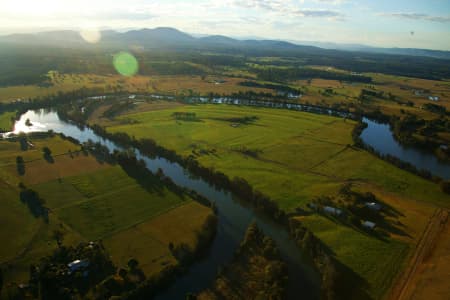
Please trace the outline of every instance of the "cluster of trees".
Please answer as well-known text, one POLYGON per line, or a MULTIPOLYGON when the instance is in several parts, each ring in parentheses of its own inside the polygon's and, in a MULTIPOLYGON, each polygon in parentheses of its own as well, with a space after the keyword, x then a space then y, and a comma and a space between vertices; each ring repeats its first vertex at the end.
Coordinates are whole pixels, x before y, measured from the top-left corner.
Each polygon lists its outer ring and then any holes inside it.
POLYGON ((243 124, 247 125, 253 123, 259 119, 257 116, 247 116, 243 117, 238 117, 222 118, 218 120, 221 120, 229 122, 243 124))
POLYGON ((17 171, 20 176, 23 176, 25 173, 25 162, 22 156, 17 156, 16 159, 16 165, 17 171))
POLYGON ((191 76, 194 75, 198 75, 198 76, 207 74, 205 70, 200 66, 195 65, 184 61, 160 61, 158 62, 148 62, 140 65, 140 74, 145 75, 187 75, 191 76))
POLYGON ((44 159, 51 163, 55 162, 54 161, 53 157, 52 156, 52 152, 49 147, 45 146, 42 150, 44 159))
POLYGON ((321 277, 321 299, 332 300, 363 299, 372 299, 367 294, 365 290, 367 282, 352 270, 347 267, 338 261, 331 250, 316 236, 297 219, 291 218, 289 224, 289 231, 292 238, 302 250, 312 261, 316 269, 319 273, 321 277))
POLYGON ((289 82, 293 80, 309 79, 314 78, 320 78, 324 79, 344 81, 354 82, 371 83, 373 78, 367 76, 363 76, 334 72, 325 71, 316 69, 308 68, 279 68, 268 67, 264 68, 253 68, 252 72, 257 73, 258 79, 267 81, 280 82, 289 82))
POLYGON ((444 193, 446 193, 450 195, 450 181, 441 181, 440 185, 441 189, 444 193))
POLYGON ((45 200, 42 198, 40 196, 37 192, 31 189, 26 187, 23 183, 20 183, 19 186, 20 190, 20 194, 19 195, 22 202, 27 205, 30 211, 36 218, 39 217, 43 217, 45 221, 49 222, 48 221, 48 208, 45 207, 45 200))
POLYGON ((192 112, 175 112, 171 115, 177 120, 190 121, 195 121, 197 120, 196 113, 192 112))
POLYGON ((71 299, 85 295, 88 290, 96 285, 108 276, 114 274, 116 268, 112 262, 108 253, 100 242, 92 242, 88 243, 82 243, 75 247, 68 247, 62 246, 57 248, 53 254, 47 257, 42 258, 40 264, 36 266, 32 265, 30 269, 29 289, 35 298, 46 299, 71 299), (76 260, 87 261, 87 266, 74 270, 69 269, 68 264, 76 260))
POLYGON ((244 155, 256 158, 262 153, 262 150, 254 148, 253 149, 242 145, 238 146, 231 147, 232 152, 233 151, 236 151, 244 155))
POLYGON ((274 84, 268 83, 260 83, 253 81, 243 81, 245 82, 240 82, 239 85, 248 87, 252 87, 270 89, 280 91, 287 93, 299 94, 300 90, 291 87, 287 85, 274 84))
POLYGON ((437 104, 431 103, 426 103, 421 107, 424 109, 431 112, 444 115, 447 113, 446 107, 437 104))
POLYGON ((368 124, 361 121, 359 121, 355 126, 352 131, 352 137, 354 145, 354 146, 359 147, 364 147, 364 143, 361 138, 360 136, 364 130, 365 129, 367 128, 368 124))
POLYGON ((243 299, 258 299, 260 298, 277 300, 284 299, 286 295, 285 291, 288 276, 287 265, 283 262, 278 249, 274 241, 268 237, 259 229, 254 222, 248 228, 244 238, 236 252, 234 257, 230 264, 221 269, 215 283, 211 287, 197 295, 192 295, 187 299, 229 299, 236 295, 243 299), (251 278, 251 280, 236 280, 236 278, 251 278))
POLYGON ((342 288, 339 287, 339 277, 344 275, 340 274, 337 260, 333 257, 331 252, 323 242, 318 238, 297 219, 290 219, 289 226, 289 232, 292 239, 296 242, 298 246, 312 261, 317 271, 320 273, 322 281, 321 288, 321 298, 329 300, 340 299, 346 299, 345 293, 342 293, 342 288))

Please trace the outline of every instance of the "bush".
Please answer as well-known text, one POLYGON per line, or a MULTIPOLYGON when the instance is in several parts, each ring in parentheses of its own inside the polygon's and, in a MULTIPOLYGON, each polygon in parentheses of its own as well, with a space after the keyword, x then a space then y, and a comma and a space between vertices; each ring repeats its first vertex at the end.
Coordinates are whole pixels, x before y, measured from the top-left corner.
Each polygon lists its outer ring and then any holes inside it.
POLYGON ((447 194, 450 194, 450 181, 442 181, 440 185, 442 191, 447 194))

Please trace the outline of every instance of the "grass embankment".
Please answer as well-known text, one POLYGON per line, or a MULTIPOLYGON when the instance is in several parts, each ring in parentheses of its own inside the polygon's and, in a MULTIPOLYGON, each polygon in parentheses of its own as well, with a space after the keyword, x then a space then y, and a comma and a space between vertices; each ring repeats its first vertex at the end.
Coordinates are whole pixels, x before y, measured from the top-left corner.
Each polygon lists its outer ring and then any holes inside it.
POLYGON ((137 138, 152 138, 158 143, 185 156, 192 155, 203 165, 224 173, 231 178, 236 176, 244 178, 256 189, 271 197, 285 210, 295 214, 298 208, 307 212, 301 218, 303 223, 323 240, 343 263, 366 281, 368 293, 375 298, 380 298, 384 293, 415 243, 435 205, 449 206, 448 196, 442 193, 437 185, 399 169, 363 151, 349 146, 354 122, 332 117, 282 110, 236 107, 221 105, 198 105, 126 115, 118 118, 116 125, 106 128, 111 132, 125 132, 137 138), (389 232, 391 237, 384 240, 366 233, 340 221, 331 219, 311 212, 306 206, 314 197, 323 196, 335 197, 342 185, 350 182, 357 189, 363 192, 369 191, 377 195, 379 200, 401 212, 387 218, 390 223, 402 229, 389 232), (195 112, 195 120, 188 121, 178 120, 173 117, 174 112, 195 112), (121 125, 125 119, 131 119, 135 124, 121 125))
POLYGON ((125 265, 131 257, 142 261, 144 271, 149 274, 154 274, 167 265, 176 263, 168 246, 169 240, 175 246, 182 244, 190 245, 196 242, 197 235, 208 216, 212 214, 211 209, 199 204, 186 195, 170 188, 155 176, 137 180, 118 165, 113 165, 102 161, 90 154, 74 153, 81 147, 57 136, 44 138, 33 137, 29 139, 33 146, 26 151, 22 151, 18 141, 8 140, 0 140, 0 186, 2 193, 0 215, 1 222, 0 237, 9 244, 0 251, 0 265, 3 270, 5 283, 4 287, 13 282, 19 283, 28 280, 29 265, 38 262, 40 258, 53 252, 57 245, 54 235, 55 229, 63 233, 63 244, 69 246, 84 241, 103 239, 108 250, 119 267, 125 265), (49 211, 49 222, 33 216, 25 204, 20 201, 20 182, 39 193, 49 211), (16 162, 16 155, 22 156, 25 162, 25 173, 22 177, 17 173, 16 162), (43 159, 42 149, 46 146, 52 150, 53 163, 43 159), (166 229, 166 235, 161 232, 166 229))

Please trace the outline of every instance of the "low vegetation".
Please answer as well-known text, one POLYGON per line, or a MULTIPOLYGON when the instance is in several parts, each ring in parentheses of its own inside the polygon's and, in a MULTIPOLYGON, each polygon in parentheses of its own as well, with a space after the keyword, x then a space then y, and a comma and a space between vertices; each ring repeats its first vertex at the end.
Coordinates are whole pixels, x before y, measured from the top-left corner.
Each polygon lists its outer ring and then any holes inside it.
POLYGON ((263 298, 272 299, 285 299, 285 287, 288 275, 286 265, 282 260, 274 241, 267 237, 255 224, 251 224, 247 230, 245 237, 236 252, 233 261, 228 265, 221 269, 212 287, 196 295, 192 295, 190 299, 206 300, 211 299, 259 299, 263 298))

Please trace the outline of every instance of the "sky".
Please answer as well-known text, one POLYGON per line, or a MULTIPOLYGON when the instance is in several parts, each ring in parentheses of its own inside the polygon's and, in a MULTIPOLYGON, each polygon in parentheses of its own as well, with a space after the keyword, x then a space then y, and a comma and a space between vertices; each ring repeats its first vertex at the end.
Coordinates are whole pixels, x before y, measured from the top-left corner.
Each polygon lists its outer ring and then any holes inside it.
POLYGON ((216 34, 244 38, 252 37, 296 41, 312 41, 357 44, 386 47, 420 48, 444 50, 450 50, 450 0, 230 0, 216 1, 193 0, 189 1, 171 0, 156 1, 146 0, 0 0, 0 34, 68 29, 82 30, 94 28, 124 30, 141 28, 172 27, 189 33, 202 34, 216 34))

